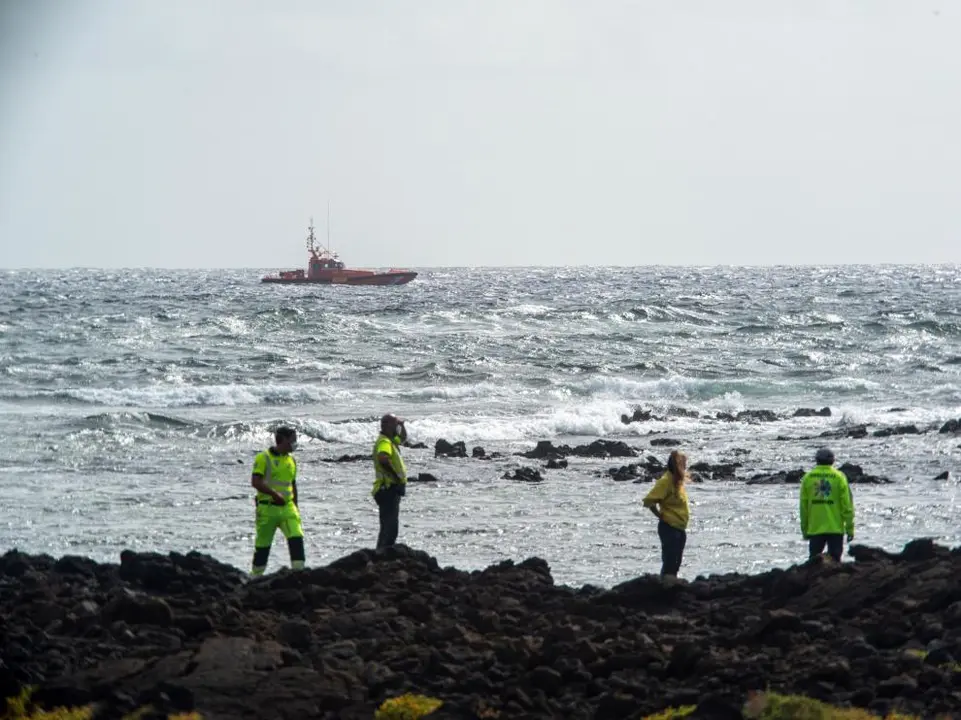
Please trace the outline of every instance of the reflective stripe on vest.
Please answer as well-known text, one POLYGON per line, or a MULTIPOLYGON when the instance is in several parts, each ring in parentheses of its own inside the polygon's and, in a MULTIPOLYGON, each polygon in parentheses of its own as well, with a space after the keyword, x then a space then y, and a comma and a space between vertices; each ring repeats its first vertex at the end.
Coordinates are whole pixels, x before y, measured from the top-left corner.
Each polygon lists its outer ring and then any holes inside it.
MULTIPOLYGON (((266 458, 264 476, 265 483, 267 487, 284 497, 286 501, 290 502, 293 492, 293 481, 285 482, 272 477, 273 471, 275 464, 273 457, 269 450, 264 452, 266 458)), ((260 492, 259 499, 268 499, 271 497, 260 492)))

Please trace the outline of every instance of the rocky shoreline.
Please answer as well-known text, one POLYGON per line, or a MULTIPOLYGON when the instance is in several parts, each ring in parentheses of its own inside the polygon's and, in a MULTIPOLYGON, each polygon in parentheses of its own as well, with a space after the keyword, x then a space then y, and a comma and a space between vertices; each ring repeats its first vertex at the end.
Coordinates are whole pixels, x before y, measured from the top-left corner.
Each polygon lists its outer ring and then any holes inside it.
POLYGON ((633 718, 681 705, 699 705, 694 717, 739 718, 748 693, 760 690, 796 693, 838 704, 867 708, 880 715, 896 709, 927 717, 961 711, 961 554, 919 539, 895 554, 855 544, 852 563, 814 562, 752 576, 732 574, 679 582, 646 575, 611 588, 555 586, 545 561, 504 562, 474 573, 440 567, 432 556, 400 546, 383 551, 357 551, 326 566, 297 573, 283 570, 251 582, 237 569, 200 554, 123 553, 118 566, 70 556, 57 559, 9 551, 0 558, 0 689, 7 698, 36 685, 35 699, 43 706, 96 704, 102 717, 114 717, 147 703, 166 712, 197 710, 206 718, 370 718, 381 701, 410 691, 442 699, 436 718, 633 718))
MULTIPOLYGON (((690 445, 689 438, 652 431, 631 441, 599 438, 589 443, 573 446, 540 439, 531 449, 507 454, 491 452, 479 445, 469 447, 467 441, 438 438, 432 447, 434 459, 498 460, 503 468, 499 478, 524 482, 543 482, 551 477, 544 470, 578 470, 578 465, 570 466, 569 458, 588 463, 599 460, 628 460, 627 464, 599 470, 596 466, 582 467, 586 474, 610 478, 618 482, 649 483, 665 471, 664 461, 671 449, 690 445), (512 458, 539 461, 540 467, 511 464, 512 458), (647 442, 647 447, 637 446, 636 441, 647 442)), ((693 482, 715 481, 742 482, 748 485, 798 484, 807 468, 763 468, 766 472, 758 472, 751 463, 740 461, 751 454, 751 450, 732 446, 722 453, 723 462, 709 463, 692 456, 689 468, 693 482)), ((830 407, 798 408, 791 412, 776 413, 770 410, 744 410, 735 414, 720 412, 708 415, 683 407, 673 407, 661 416, 654 411, 636 407, 631 415, 621 415, 621 423, 629 425, 680 418, 705 420, 712 423, 745 423, 750 426, 766 425, 795 419, 831 421, 835 416, 830 407)), ((900 436, 921 436, 932 433, 953 438, 961 434, 961 419, 951 419, 922 426, 902 423, 873 428, 866 424, 850 424, 842 421, 813 435, 795 436, 777 435, 777 441, 803 442, 812 446, 831 445, 833 441, 894 438, 900 436)), ((897 481, 852 463, 845 463, 838 467, 853 484, 887 485, 897 481)), ((370 462, 369 454, 345 454, 338 457, 320 458, 321 462, 332 463, 370 462)), ((952 470, 939 469, 929 480, 955 480, 952 470)), ((437 481, 438 476, 433 472, 414 476, 412 480, 437 481)), ((406 447, 413 450, 430 450, 424 443, 407 443, 406 447)), ((892 416, 902 412, 903 408, 890 408, 892 416)))

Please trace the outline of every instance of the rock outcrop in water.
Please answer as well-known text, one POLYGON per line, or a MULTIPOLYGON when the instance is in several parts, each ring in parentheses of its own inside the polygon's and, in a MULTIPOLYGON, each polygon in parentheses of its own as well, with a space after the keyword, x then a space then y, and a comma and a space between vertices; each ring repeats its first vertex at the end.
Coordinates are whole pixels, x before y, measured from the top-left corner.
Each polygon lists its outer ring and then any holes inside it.
POLYGON ((621 441, 598 439, 587 445, 582 445, 574 447, 563 445, 556 446, 550 441, 543 440, 538 442, 534 449, 518 454, 523 457, 534 459, 560 458, 568 456, 574 456, 596 458, 619 457, 634 457, 638 455, 638 451, 621 441))
MULTIPOLYGON (((766 474, 760 474, 753 476, 747 480, 747 485, 765 485, 791 483, 798 485, 806 472, 805 468, 766 474)), ((872 475, 864 472, 861 466, 849 463, 845 463, 836 468, 845 474, 850 484, 888 484, 892 482, 886 477, 872 475)))
POLYGON ((626 425, 636 422, 646 422, 655 419, 662 419, 660 418, 655 418, 651 411, 647 411, 636 407, 630 415, 626 414, 621 414, 621 422, 626 425))
POLYGON ((653 447, 675 447, 681 445, 683 441, 672 438, 662 437, 650 440, 650 445, 653 447))
POLYGON ((335 463, 344 463, 366 461, 371 462, 371 456, 362 454, 344 454, 335 458, 320 458, 320 462, 335 463))
POLYGON ((165 711, 197 709, 208 719, 280 717, 370 718, 381 701, 410 690, 444 700, 437 717, 625 718, 656 712, 666 707, 700 703, 707 717, 737 717, 749 692, 767 689, 805 694, 834 703, 862 706, 881 714, 897 708, 929 716, 961 711, 961 550, 950 551, 919 539, 897 554, 853 545, 854 563, 815 562, 753 576, 726 575, 686 582, 643 576, 610 589, 558 587, 544 561, 505 562, 474 573, 441 567, 429 555, 400 546, 381 551, 357 551, 325 567, 294 573, 285 570, 248 583, 240 571, 200 554, 123 553, 119 567, 75 557, 54 558, 9 552, 0 558, 0 691, 11 697, 26 683, 39 686, 34 698, 48 706, 99 702, 114 715, 148 703, 165 711))
POLYGON ((829 407, 823 407, 819 410, 811 408, 799 408, 793 413, 792 417, 830 417, 832 413, 829 407))
POLYGON ((951 419, 944 423, 944 425, 939 429, 940 434, 957 433, 961 432, 961 419, 951 419))
MULTIPOLYGON (((656 457, 652 455, 645 457, 644 462, 609 469, 607 474, 617 481, 632 480, 636 482, 652 481, 661 475, 666 469, 666 464, 656 457)), ((737 462, 712 464, 705 462, 698 462, 691 464, 688 468, 693 481, 698 482, 709 480, 733 481, 739 479, 734 472, 743 465, 737 462)))
POLYGON ((905 425, 883 428, 876 430, 873 434, 874 437, 887 437, 899 435, 917 434, 921 434, 922 432, 917 426, 913 424, 905 425))
POLYGON ((464 458, 468 457, 465 441, 459 441, 452 443, 442 438, 436 440, 434 452, 435 457, 443 457, 464 458))
MULTIPOLYGON (((903 435, 919 435, 937 431, 943 434, 954 434, 961 433, 961 419, 949 419, 941 425, 936 424, 920 427, 915 424, 906 424, 882 427, 871 431, 868 424, 846 425, 823 431, 817 435, 801 437, 779 437, 778 440, 813 440, 834 438, 843 439, 862 439, 871 436, 881 438, 903 435)), ((832 410, 826 406, 819 409, 811 408, 799 408, 789 415, 781 415, 770 410, 744 410, 736 413, 716 412, 713 417, 714 420, 726 422, 769 423, 787 419, 804 418, 832 417, 832 410)), ((625 414, 621 415, 621 421, 625 424, 652 421, 662 421, 668 418, 655 415, 653 410, 635 408, 631 415, 625 414)), ((680 408, 671 408, 666 415, 676 417, 698 418, 702 416, 696 411, 691 411, 680 408)), ((891 408, 890 413, 905 412, 906 408, 891 408)))
POLYGON ((544 479, 539 471, 533 468, 527 467, 520 467, 511 472, 505 473, 502 479, 516 480, 526 482, 542 482, 544 479))

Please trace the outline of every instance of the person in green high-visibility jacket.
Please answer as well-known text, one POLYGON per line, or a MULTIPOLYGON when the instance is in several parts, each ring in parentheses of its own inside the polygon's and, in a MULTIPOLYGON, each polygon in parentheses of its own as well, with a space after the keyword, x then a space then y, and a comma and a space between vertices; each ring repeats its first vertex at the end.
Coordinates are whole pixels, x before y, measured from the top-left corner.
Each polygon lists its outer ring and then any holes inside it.
POLYGON ((800 522, 802 535, 809 543, 809 552, 812 559, 821 555, 826 547, 830 556, 837 561, 841 561, 845 533, 849 544, 854 538, 854 506, 852 493, 845 474, 834 468, 835 457, 831 450, 823 448, 816 452, 816 467, 805 474, 801 481, 800 496, 800 522))
POLYGON ((255 501, 255 536, 251 575, 256 576, 263 575, 267 567, 270 550, 276 532, 279 528, 287 540, 292 570, 303 570, 305 566, 304 536, 299 512, 296 480, 297 476, 297 466, 292 453, 296 448, 297 436, 295 430, 289 427, 279 427, 275 433, 275 446, 257 454, 254 460, 250 484, 257 490, 255 501))
POLYGON ((407 437, 406 427, 403 420, 391 414, 386 414, 381 418, 380 433, 375 442, 372 454, 375 476, 372 494, 379 508, 380 529, 377 541, 377 549, 394 545, 399 531, 399 511, 401 499, 406 493, 407 475, 406 467, 399 448, 407 437))

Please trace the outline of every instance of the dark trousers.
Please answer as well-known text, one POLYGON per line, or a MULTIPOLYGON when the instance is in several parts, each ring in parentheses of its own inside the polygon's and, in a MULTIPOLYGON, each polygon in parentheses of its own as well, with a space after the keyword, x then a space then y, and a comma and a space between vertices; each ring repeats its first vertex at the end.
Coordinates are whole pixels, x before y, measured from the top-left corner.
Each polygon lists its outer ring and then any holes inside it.
POLYGON ((374 496, 379 508, 380 529, 377 541, 377 549, 394 545, 399 531, 399 510, 401 499, 401 494, 395 485, 380 491, 374 496))
POLYGON ((676 576, 682 562, 683 554, 686 543, 686 531, 675 528, 662 520, 658 524, 658 534, 660 539, 662 551, 662 575, 676 576))
POLYGON ((813 558, 821 555, 826 547, 830 556, 836 561, 840 562, 842 557, 844 536, 841 534, 824 534, 820 535, 814 535, 809 537, 809 547, 810 557, 813 558))

